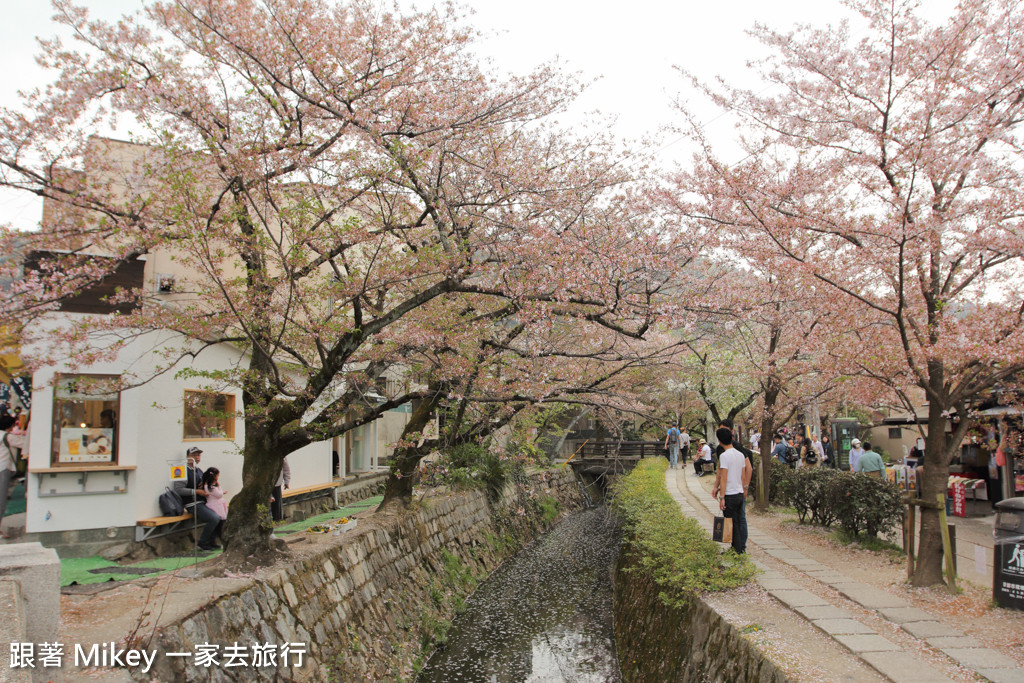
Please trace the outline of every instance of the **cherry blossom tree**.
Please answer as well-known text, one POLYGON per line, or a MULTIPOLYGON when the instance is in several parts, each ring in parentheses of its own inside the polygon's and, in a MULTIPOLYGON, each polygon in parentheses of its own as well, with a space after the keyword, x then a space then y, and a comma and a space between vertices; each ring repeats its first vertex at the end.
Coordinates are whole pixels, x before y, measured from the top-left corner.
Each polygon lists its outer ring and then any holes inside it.
MULTIPOLYGON (((747 239, 773 251, 801 283, 811 283, 827 298, 837 293, 834 322, 856 335, 837 348, 837 360, 858 375, 871 377, 909 402, 912 386, 926 392, 928 424, 922 494, 930 502, 945 493, 949 463, 968 424, 964 418, 950 435, 945 430, 948 415, 966 416, 973 402, 993 386, 1020 371, 1024 354, 1024 305, 1021 152, 1019 134, 1024 108, 1024 14, 1017 3, 997 0, 962 0, 947 23, 932 26, 918 17, 916 2, 856 0, 850 3, 865 30, 855 34, 848 23, 822 29, 802 27, 785 34, 758 25, 753 32, 773 53, 757 66, 770 87, 756 92, 721 85, 705 88, 714 100, 740 117, 744 158, 730 164, 707 149, 697 159, 692 188, 707 199, 702 219, 746 233, 747 239)), ((923 510, 920 555, 911 583, 926 586, 942 582, 942 552, 937 509, 923 510)))
MULTIPOLYGON (((321 0, 183 0, 151 2, 142 14, 111 24, 90 21, 84 9, 56 0, 57 20, 73 30, 78 48, 45 41, 40 59, 56 76, 51 84, 27 94, 21 107, 0 112, 0 184, 45 198, 44 230, 3 235, 6 253, 34 253, 35 267, 23 276, 7 261, 8 275, 18 277, 3 315, 30 337, 39 318, 60 323, 47 342, 82 363, 117 354, 120 344, 90 345, 101 332, 120 337, 173 330, 180 340, 164 346, 166 370, 213 345, 231 344, 242 351, 245 363, 209 375, 209 381, 241 387, 244 406, 243 488, 232 500, 226 533, 235 559, 270 547, 255 510, 268 498, 286 453, 370 422, 391 407, 457 392, 473 362, 447 350, 467 348, 466 335, 484 326, 483 340, 498 340, 481 315, 530 327, 549 319, 580 320, 616 335, 640 337, 649 327, 669 245, 628 213, 633 204, 617 191, 628 179, 616 164, 614 140, 562 131, 552 120, 580 90, 574 80, 545 65, 525 77, 499 77, 483 69, 473 53, 474 33, 453 9, 399 15, 366 0, 338 3, 321 0), (154 302, 153 286, 118 292, 124 311, 97 319, 53 315, 60 302, 142 255, 172 259, 184 273, 172 296, 154 302), (408 353, 434 348, 443 369, 427 384, 416 384, 379 402, 366 397, 380 377, 405 365, 408 353), (110 124, 130 132, 128 144, 97 137, 110 124)), ((412 422, 422 425, 428 414, 417 410, 412 422)))

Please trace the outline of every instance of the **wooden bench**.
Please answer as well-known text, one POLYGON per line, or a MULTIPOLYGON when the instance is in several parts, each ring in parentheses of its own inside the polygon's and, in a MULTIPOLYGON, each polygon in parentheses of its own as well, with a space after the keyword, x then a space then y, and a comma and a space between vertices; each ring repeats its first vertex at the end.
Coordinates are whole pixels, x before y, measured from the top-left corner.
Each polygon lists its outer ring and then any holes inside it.
MULTIPOLYGON (((177 516, 161 516, 136 521, 135 540, 139 542, 193 528, 193 516, 190 512, 177 516)), ((337 505, 337 483, 332 482, 311 486, 286 490, 283 495, 285 502, 297 502, 327 494, 321 493, 329 490, 335 506, 337 505)))
POLYGON ((141 542, 153 538, 166 535, 192 527, 193 514, 189 513, 176 516, 163 516, 145 519, 137 521, 135 537, 136 542, 141 542))
POLYGON ((299 488, 285 490, 283 493, 284 502, 298 502, 302 500, 319 497, 327 494, 321 493, 329 490, 335 507, 337 504, 337 493, 338 483, 334 482, 327 483, 299 488))

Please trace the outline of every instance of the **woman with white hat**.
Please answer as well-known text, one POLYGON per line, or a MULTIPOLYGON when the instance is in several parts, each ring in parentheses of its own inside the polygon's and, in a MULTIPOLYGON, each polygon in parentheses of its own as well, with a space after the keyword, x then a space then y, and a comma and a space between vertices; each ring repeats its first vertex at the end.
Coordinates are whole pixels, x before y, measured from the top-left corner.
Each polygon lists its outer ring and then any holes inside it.
POLYGON ((849 463, 851 472, 857 472, 858 470, 857 465, 860 458, 866 451, 861 447, 861 441, 855 437, 851 443, 851 449, 849 453, 849 463))

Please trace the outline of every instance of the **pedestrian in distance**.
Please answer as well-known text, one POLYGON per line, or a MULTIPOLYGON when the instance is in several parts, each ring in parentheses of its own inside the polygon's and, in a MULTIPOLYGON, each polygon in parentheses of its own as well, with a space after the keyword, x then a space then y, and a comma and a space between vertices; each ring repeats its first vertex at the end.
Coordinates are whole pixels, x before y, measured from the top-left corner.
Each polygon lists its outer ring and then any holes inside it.
POLYGON ((858 462, 860 457, 864 455, 865 451, 861 446, 861 441, 855 437, 851 443, 851 449, 849 453, 849 463, 851 472, 858 472, 858 462))
POLYGON ((771 457, 777 459, 779 463, 784 465, 788 464, 786 458, 786 447, 782 435, 777 433, 773 438, 773 447, 771 453, 771 457))
POLYGON ((677 426, 671 426, 667 431, 664 447, 668 452, 668 457, 671 469, 676 469, 678 461, 681 433, 677 426))
POLYGON ((272 517, 273 521, 278 522, 284 520, 283 503, 283 491, 289 489, 291 477, 290 468, 286 455, 282 460, 282 466, 277 480, 273 489, 273 496, 271 508, 272 517))
POLYGON ((872 450, 872 446, 870 442, 864 442, 864 453, 859 457, 856 472, 863 473, 873 477, 880 478, 884 477, 885 469, 884 463, 880 455, 872 450))
POLYGON ((822 463, 826 465, 832 466, 835 461, 835 452, 829 436, 826 434, 821 437, 822 451, 822 463))
POLYGON ((719 443, 726 447, 719 459, 718 471, 712 494, 718 501, 724 516, 732 520, 732 549, 739 554, 744 553, 747 539, 747 527, 745 515, 745 500, 753 470, 749 459, 733 446, 733 435, 730 429, 722 427, 715 432, 719 443))
POLYGON ((691 439, 686 428, 683 428, 680 438, 680 451, 681 463, 686 464, 689 453, 691 439))

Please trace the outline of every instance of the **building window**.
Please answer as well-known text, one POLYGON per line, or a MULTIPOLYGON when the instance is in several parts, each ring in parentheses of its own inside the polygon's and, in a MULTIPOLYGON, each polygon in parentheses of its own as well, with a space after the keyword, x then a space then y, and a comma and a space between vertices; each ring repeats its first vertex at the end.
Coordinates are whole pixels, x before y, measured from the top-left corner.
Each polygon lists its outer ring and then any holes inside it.
POLYGON ((184 398, 184 430, 183 439, 188 440, 233 440, 235 435, 234 425, 235 421, 235 395, 196 391, 186 391, 184 398))
POLYGON ((117 464, 117 429, 119 409, 119 377, 115 375, 58 375, 54 391, 53 418, 53 434, 51 450, 51 465, 58 466, 117 464))
POLYGON ((888 430, 888 435, 889 439, 894 440, 898 440, 902 438, 901 428, 897 427, 890 427, 888 430))

